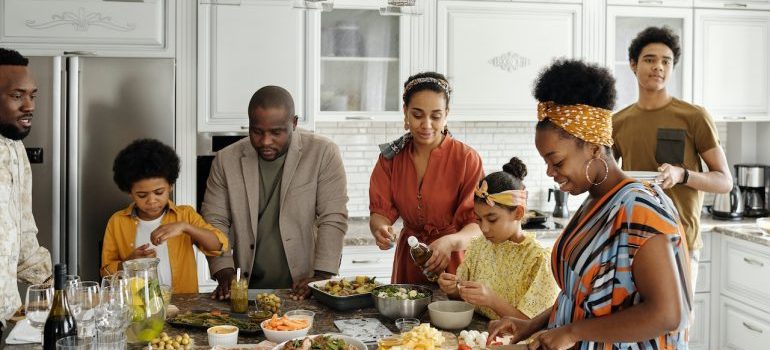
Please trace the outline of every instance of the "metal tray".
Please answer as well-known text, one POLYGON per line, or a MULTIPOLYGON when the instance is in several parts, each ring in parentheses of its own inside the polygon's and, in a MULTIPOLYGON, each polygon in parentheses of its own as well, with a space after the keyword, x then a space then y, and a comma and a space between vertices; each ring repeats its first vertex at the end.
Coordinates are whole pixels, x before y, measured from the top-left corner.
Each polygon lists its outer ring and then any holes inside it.
POLYGON ((333 309, 340 311, 345 311, 373 307, 373 301, 371 293, 360 294, 348 296, 335 296, 325 292, 322 289, 325 284, 330 281, 337 281, 343 279, 339 277, 330 279, 312 282, 308 283, 313 297, 323 304, 328 306, 333 309))
MULTIPOLYGON (((233 313, 222 311, 222 314, 229 315, 230 318, 249 323, 252 327, 238 327, 241 334, 254 335, 262 333, 262 329, 258 323, 254 323, 246 314, 233 313)), ((193 324, 181 321, 178 317, 166 319, 166 323, 175 327, 184 328, 202 329, 205 330, 214 325, 193 324)), ((191 313, 196 314, 208 313, 211 311, 201 310, 191 310, 191 313)), ((229 324, 225 322, 220 324, 229 324)))
POLYGON ((545 213, 535 210, 530 209, 525 216, 528 219, 522 224, 526 224, 533 225, 542 224, 546 222, 548 217, 545 213))

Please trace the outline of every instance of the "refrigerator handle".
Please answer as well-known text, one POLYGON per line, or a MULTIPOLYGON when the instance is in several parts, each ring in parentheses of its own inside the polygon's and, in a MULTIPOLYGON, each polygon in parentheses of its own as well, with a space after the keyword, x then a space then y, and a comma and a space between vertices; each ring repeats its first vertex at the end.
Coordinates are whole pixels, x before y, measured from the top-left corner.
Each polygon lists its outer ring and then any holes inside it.
POLYGON ((62 262, 61 246, 62 240, 61 229, 62 201, 61 197, 62 195, 61 178, 62 180, 61 165, 62 152, 61 147, 61 135, 62 129, 61 122, 62 90, 62 56, 54 56, 52 63, 53 67, 52 82, 52 153, 52 213, 52 261, 56 263, 62 262))
POLYGON ((67 149, 67 187, 67 239, 68 249, 67 253, 68 259, 69 274, 73 274, 78 275, 78 267, 79 225, 79 181, 78 167, 79 161, 78 157, 79 139, 79 59, 77 56, 67 57, 67 141, 66 145, 67 149))

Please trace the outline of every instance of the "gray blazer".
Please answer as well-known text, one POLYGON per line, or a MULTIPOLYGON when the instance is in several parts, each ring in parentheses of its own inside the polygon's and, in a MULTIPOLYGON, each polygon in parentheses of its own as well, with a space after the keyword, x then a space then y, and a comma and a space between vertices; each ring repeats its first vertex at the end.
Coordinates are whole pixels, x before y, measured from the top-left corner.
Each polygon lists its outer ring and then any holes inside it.
MULTIPOLYGON (((285 161, 280 192, 281 202, 279 224, 290 271, 294 282, 312 276, 315 269, 337 274, 339 268, 344 236, 347 229, 347 201, 346 176, 338 147, 329 139, 297 128, 293 135, 285 161)), ((254 261, 254 245, 256 241, 259 204, 259 169, 258 154, 247 137, 218 152, 211 168, 201 212, 206 221, 228 235, 233 250, 218 257, 208 257, 211 274, 225 268, 240 267, 244 276, 249 278, 254 261)))

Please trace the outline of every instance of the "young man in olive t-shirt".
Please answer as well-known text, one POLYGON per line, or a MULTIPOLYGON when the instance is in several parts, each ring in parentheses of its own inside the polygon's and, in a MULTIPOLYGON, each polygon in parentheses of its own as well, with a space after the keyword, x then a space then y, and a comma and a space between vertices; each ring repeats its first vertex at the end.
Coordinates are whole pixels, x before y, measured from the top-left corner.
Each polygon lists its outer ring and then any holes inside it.
POLYGON ((700 214, 705 192, 723 193, 732 190, 732 179, 724 152, 719 144, 718 136, 713 120, 704 109, 668 95, 666 84, 680 55, 679 37, 668 28, 649 27, 638 34, 628 49, 630 66, 637 79, 639 91, 638 101, 613 115, 614 154, 616 158, 622 158, 622 169, 628 171, 657 171, 662 173, 656 178, 662 182, 661 186, 674 202, 684 228, 692 262, 691 269, 693 289, 696 282, 699 251, 703 244, 699 234, 700 214), (701 165, 701 158, 709 170, 705 172, 701 165))

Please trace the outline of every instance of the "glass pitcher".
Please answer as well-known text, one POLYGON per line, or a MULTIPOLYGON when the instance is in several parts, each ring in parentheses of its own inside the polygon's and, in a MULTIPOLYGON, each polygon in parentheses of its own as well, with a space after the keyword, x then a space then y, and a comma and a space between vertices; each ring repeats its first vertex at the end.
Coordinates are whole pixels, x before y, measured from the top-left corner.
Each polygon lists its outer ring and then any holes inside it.
POLYGON ((159 262, 159 258, 143 258, 123 262, 123 267, 128 277, 129 290, 131 294, 132 308, 132 318, 127 331, 127 340, 131 343, 146 343, 159 336, 163 329, 165 320, 165 307, 158 277, 157 269, 159 262))

